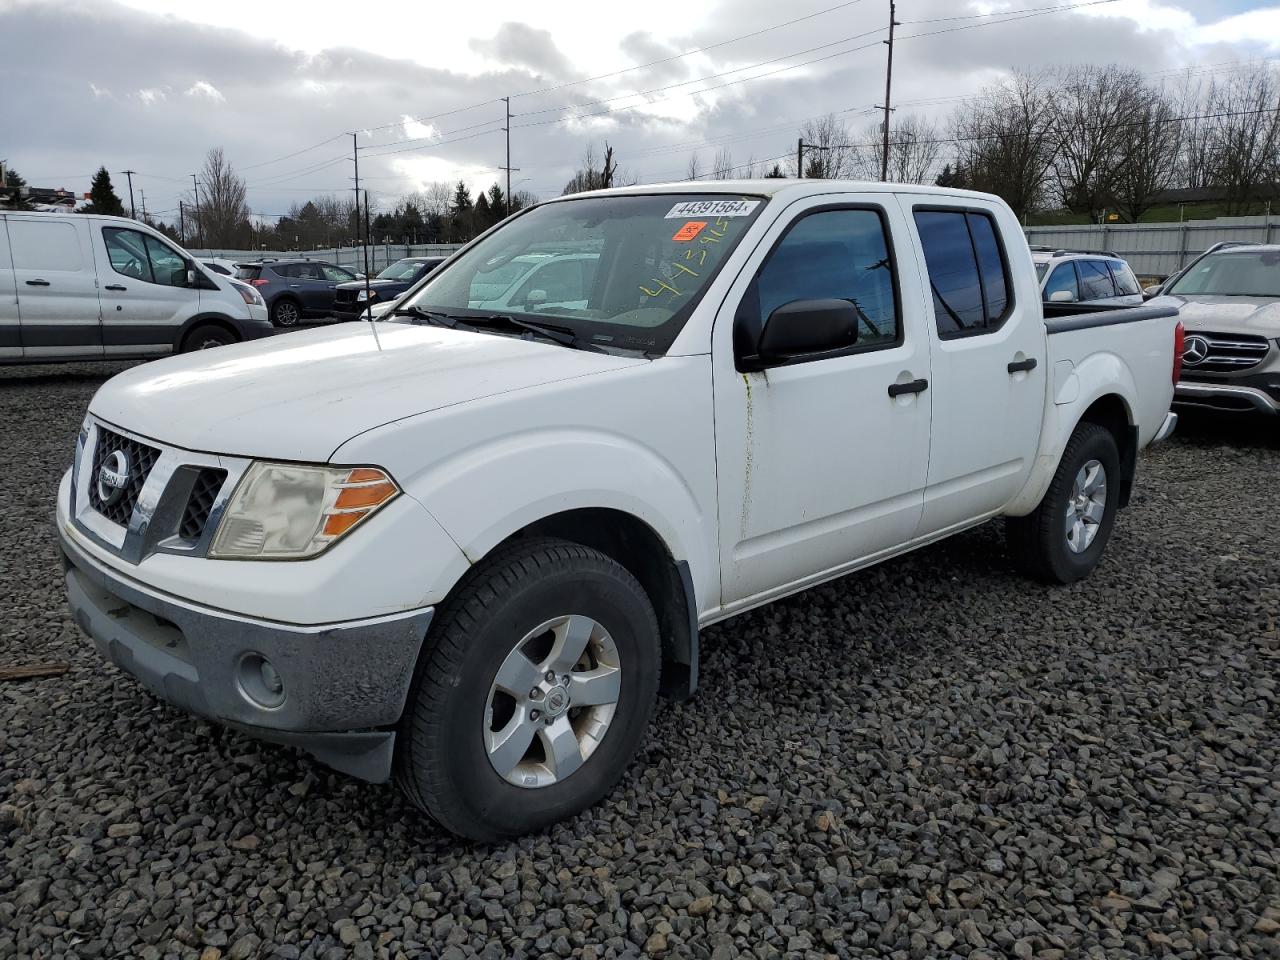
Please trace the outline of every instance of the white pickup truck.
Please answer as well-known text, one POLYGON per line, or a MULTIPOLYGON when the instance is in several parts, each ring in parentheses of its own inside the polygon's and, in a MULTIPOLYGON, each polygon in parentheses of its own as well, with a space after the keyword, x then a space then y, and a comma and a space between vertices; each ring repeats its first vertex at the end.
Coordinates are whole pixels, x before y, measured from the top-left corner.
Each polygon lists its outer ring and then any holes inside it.
POLYGON ((1137 451, 1171 433, 1181 334, 1172 308, 1142 307, 1045 319, 1033 260, 1012 212, 993 196, 928 188, 843 182, 769 180, 637 187, 568 197, 519 213, 464 248, 378 322, 345 325, 141 365, 110 380, 94 397, 56 503, 69 599, 76 621, 110 659, 165 701, 266 739, 299 745, 335 768, 377 783, 395 777, 412 801, 453 832, 492 839, 537 829, 597 802, 622 775, 642 739, 659 691, 686 697, 697 685, 699 628, 1004 515, 1011 554, 1022 569, 1048 582, 1069 583, 1094 571, 1133 483, 1137 451), (561 256, 566 269, 502 314, 480 305, 487 274, 532 254, 561 256))

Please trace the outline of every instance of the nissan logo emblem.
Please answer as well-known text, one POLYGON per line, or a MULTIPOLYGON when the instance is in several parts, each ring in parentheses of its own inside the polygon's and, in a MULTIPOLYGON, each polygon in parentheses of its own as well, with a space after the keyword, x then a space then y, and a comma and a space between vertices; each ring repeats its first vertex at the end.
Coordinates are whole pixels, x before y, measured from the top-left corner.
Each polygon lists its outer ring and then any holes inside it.
POLYGON ((1209 345, 1206 339, 1200 336, 1191 336, 1186 338, 1182 358, 1185 365, 1192 366, 1202 363, 1207 359, 1209 352, 1209 345))
POLYGON ((130 474, 130 463, 125 453, 121 450, 115 450, 106 457, 99 468, 97 479, 97 491, 100 501, 105 505, 112 505, 122 497, 129 482, 130 474))

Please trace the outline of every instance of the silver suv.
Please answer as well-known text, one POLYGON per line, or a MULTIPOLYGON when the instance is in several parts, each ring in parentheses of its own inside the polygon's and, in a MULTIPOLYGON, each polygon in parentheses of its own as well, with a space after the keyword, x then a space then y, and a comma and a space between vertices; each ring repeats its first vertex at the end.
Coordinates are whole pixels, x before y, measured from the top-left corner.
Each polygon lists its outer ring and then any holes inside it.
POLYGON ((1227 411, 1256 411, 1272 415, 1280 415, 1280 245, 1234 245, 1210 251, 1161 286, 1161 295, 1178 300, 1185 331, 1182 374, 1175 393, 1175 404, 1227 411))
POLYGON ((1045 302, 1062 303, 1092 303, 1102 305, 1139 305, 1143 300, 1141 288, 1132 270, 1124 260, 1109 253, 1094 251, 1055 250, 1033 247, 1032 255, 1041 285, 1042 298, 1045 302))

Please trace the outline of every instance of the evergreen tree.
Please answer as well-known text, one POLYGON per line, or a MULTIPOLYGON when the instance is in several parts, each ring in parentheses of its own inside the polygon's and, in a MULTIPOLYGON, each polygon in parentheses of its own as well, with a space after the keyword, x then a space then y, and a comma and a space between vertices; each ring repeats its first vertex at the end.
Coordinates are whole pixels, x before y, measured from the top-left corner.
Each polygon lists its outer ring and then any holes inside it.
POLYGON ((91 185, 89 206, 85 208, 83 212, 101 215, 124 216, 124 209, 121 201, 114 191, 110 176, 105 167, 100 167, 93 177, 91 185))
POLYGON ((948 162, 936 180, 936 185, 943 187, 965 188, 969 187, 968 177, 962 166, 958 163, 954 168, 948 162))
POLYGON ((499 185, 495 182, 488 191, 488 203, 495 222, 508 214, 505 195, 499 185))
POLYGON ((473 203, 465 181, 460 180, 457 184, 451 204, 451 227, 452 239, 456 242, 465 242, 473 236, 471 220, 471 212, 473 208, 473 203))
POLYGON ((785 178, 785 174, 779 164, 775 163, 773 167, 765 176, 765 178, 774 178, 776 179, 785 178))
POLYGON ((25 179, 18 174, 16 170, 6 166, 4 168, 3 184, 0 184, 0 204, 11 209, 28 209, 29 205, 26 200, 20 197, 21 190, 27 185, 25 179))
POLYGON ((481 191, 478 195, 476 200, 472 219, 473 225, 473 235, 477 235, 493 224, 493 217, 486 192, 481 191))

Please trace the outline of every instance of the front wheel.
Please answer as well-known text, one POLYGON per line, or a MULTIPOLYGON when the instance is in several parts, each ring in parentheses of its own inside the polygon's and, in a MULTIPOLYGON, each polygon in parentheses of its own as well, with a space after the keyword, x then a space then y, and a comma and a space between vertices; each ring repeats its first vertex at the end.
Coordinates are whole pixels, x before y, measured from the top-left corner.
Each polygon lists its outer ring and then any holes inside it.
POLYGON ((647 594, 629 571, 598 551, 564 540, 520 540, 478 565, 439 610, 420 661, 397 741, 396 779, 410 800, 451 832, 477 840, 492 841, 538 830, 591 806, 613 787, 638 749, 651 716, 659 683, 660 647, 657 620, 647 594))
POLYGON ((182 353, 215 348, 238 342, 238 338, 223 327, 213 324, 203 324, 191 330, 183 340, 181 349, 182 353))
POLYGON ((1121 478, 1118 446, 1112 433, 1101 425, 1085 422, 1077 426, 1067 444, 1055 475, 1039 506, 1029 516, 1010 518, 1006 521, 1006 539, 1015 563, 1026 573, 1046 583, 1068 584, 1088 576, 1098 565, 1110 536, 1118 508, 1121 478))

